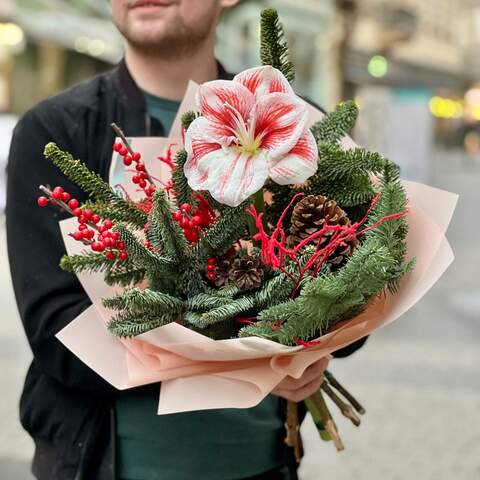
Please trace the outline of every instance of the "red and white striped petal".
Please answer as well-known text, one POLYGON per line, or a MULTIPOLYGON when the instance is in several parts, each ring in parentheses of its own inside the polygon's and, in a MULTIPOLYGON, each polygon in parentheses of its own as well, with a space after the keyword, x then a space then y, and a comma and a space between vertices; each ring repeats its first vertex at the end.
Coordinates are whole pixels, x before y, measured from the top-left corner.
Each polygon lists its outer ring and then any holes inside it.
POLYGON ((290 84, 284 75, 276 68, 269 66, 262 66, 248 69, 235 76, 233 82, 242 84, 250 90, 255 96, 257 100, 266 94, 278 92, 285 93, 295 97, 295 94, 290 84))
POLYGON ((236 148, 229 148, 212 151, 200 157, 194 166, 189 160, 185 165, 185 174, 191 188, 195 190, 207 190, 219 202, 234 207, 239 205, 250 196, 262 188, 268 176, 267 152, 262 151, 255 155, 243 153, 236 148))
POLYGON ((292 150, 284 157, 280 160, 270 162, 269 177, 276 183, 282 185, 299 183, 303 183, 310 177, 316 173, 318 166, 318 148, 314 136, 308 129, 292 150))
POLYGON ((255 120, 255 137, 261 137, 261 148, 269 150, 269 157, 273 160, 279 159, 289 152, 297 143, 307 127, 308 116, 308 112, 305 104, 298 99, 283 93, 274 93, 260 98, 256 103, 252 112, 252 116, 255 120))
POLYGON ((222 80, 215 81, 207 82, 200 86, 197 95, 197 101, 202 116, 210 121, 209 130, 208 135, 213 138, 217 138, 223 146, 228 146, 236 137, 236 133, 247 121, 254 103, 255 99, 251 92, 241 84, 230 81, 222 80))
POLYGON ((190 124, 188 129, 185 133, 184 143, 187 154, 187 161, 185 166, 190 170, 196 168, 199 161, 203 156, 215 151, 222 149, 222 145, 218 139, 209 135, 209 129, 212 123, 203 117, 199 117, 190 124))

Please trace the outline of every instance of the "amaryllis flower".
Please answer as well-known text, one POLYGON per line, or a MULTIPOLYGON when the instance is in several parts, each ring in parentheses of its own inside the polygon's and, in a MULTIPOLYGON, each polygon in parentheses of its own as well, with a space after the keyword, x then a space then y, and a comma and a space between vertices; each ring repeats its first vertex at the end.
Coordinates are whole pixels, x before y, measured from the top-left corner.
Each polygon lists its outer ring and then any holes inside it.
POLYGON ((191 187, 195 190, 208 190, 217 201, 230 206, 236 206, 262 188, 268 178, 281 185, 303 183, 317 171, 318 151, 315 140, 308 127, 308 112, 305 103, 295 95, 289 83, 280 71, 272 67, 266 66, 247 70, 234 77, 232 81, 221 80, 208 82, 200 86, 197 98, 201 115, 192 122, 185 135, 185 146, 188 156, 185 166, 185 174, 191 187))

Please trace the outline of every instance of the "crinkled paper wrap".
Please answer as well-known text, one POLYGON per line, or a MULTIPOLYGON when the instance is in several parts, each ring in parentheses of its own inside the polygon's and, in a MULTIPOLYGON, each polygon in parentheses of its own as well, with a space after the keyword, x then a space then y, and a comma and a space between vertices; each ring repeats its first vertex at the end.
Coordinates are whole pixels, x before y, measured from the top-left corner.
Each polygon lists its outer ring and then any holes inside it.
MULTIPOLYGON (((416 268, 403 278, 398 294, 380 298, 363 313, 352 320, 337 325, 335 329, 319 338, 320 343, 313 347, 287 347, 265 339, 254 337, 215 341, 176 323, 157 328, 132 339, 118 339, 107 330, 106 324, 113 313, 102 306, 101 299, 116 294, 121 288, 106 286, 102 274, 79 274, 80 281, 93 304, 57 334, 57 338, 89 367, 118 389, 125 389, 162 381, 158 410, 159 414, 222 408, 244 408, 256 406, 287 374, 298 379, 307 367, 319 359, 369 334, 378 328, 397 319, 418 301, 437 281, 453 260, 453 253, 444 235, 456 205, 457 195, 413 182, 404 182, 409 198, 409 226, 407 259, 416 258, 416 268)), ((181 134, 178 119, 183 112, 190 109, 196 87, 192 82, 168 139, 133 139, 135 148, 141 152, 144 159, 163 153, 169 141, 180 144, 181 134)), ((74 230, 76 219, 67 219, 60 224, 68 254, 79 253, 84 247, 67 235, 74 230)), ((321 112, 311 108, 312 123, 322 117, 321 112)), ((356 144, 348 137, 341 141, 346 149, 356 144)), ((156 173, 166 179, 166 171, 156 173)))

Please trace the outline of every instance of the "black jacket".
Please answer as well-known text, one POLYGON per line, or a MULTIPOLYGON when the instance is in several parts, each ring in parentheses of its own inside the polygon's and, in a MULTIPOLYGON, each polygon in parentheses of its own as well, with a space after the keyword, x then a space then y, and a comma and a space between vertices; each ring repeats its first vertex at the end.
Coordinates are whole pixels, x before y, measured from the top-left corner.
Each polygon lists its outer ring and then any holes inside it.
MULTIPOLYGON (((47 468, 52 470, 45 478, 67 480, 76 479, 105 480, 114 478, 114 424, 111 413, 116 390, 80 361, 55 338, 55 334, 70 322, 91 303, 75 276, 61 270, 58 265, 65 251, 58 224, 66 215, 49 208, 39 209, 36 204, 39 184, 60 185, 81 201, 86 199, 85 194, 67 180, 59 170, 43 157, 44 144, 53 141, 107 180, 109 170, 114 134, 110 127, 112 121, 122 126, 128 136, 164 136, 162 124, 147 115, 143 97, 123 62, 117 68, 71 88, 42 102, 26 113, 15 128, 9 158, 7 196, 7 236, 10 265, 17 303, 34 358, 27 375, 20 405, 21 423, 38 445, 32 468, 37 471, 47 468), (95 464, 102 472, 90 470, 95 464)), ((357 349, 362 342, 338 353, 343 356, 357 349)), ((220 78, 230 78, 220 65, 220 78)))

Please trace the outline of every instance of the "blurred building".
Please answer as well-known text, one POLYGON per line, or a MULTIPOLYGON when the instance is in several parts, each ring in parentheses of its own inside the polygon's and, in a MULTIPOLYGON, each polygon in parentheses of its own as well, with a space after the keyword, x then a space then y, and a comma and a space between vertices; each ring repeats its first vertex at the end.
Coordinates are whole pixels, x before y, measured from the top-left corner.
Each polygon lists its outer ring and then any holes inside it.
POLYGON ((10 111, 21 114, 34 103, 47 96, 57 92, 65 87, 90 76, 118 61, 122 54, 122 43, 119 35, 109 19, 109 5, 107 1, 84 0, 0 0, 0 111, 10 111))

